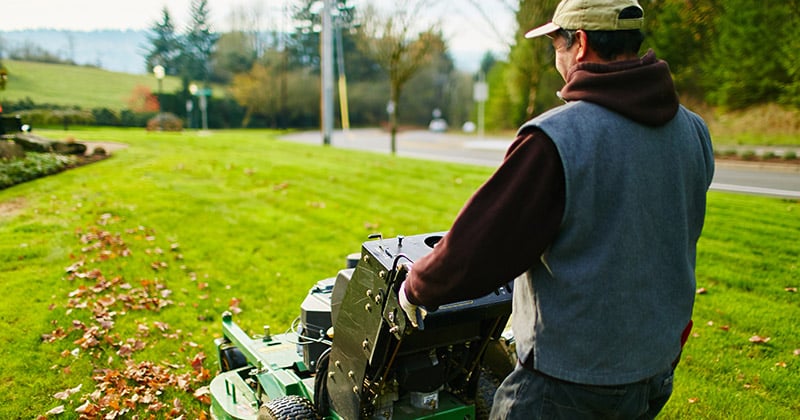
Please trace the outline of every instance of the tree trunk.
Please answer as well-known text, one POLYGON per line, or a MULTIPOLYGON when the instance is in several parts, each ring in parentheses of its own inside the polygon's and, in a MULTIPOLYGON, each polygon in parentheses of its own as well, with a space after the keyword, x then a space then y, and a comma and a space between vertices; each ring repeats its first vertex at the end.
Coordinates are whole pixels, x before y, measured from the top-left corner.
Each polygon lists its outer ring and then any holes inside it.
POLYGON ((390 142, 391 154, 396 156, 397 148, 396 136, 397 134, 397 110, 399 98, 398 97, 399 88, 393 84, 392 85, 390 95, 390 108, 389 113, 390 135, 390 142))

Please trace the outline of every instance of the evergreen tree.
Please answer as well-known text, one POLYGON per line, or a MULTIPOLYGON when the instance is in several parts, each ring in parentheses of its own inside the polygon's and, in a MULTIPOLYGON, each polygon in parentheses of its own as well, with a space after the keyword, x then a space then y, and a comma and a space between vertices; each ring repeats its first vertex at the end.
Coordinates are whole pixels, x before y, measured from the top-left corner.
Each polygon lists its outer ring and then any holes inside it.
MULTIPOLYGON (((358 42, 357 31, 359 27, 355 7, 348 4, 347 0, 337 1, 333 16, 335 37, 341 37, 341 52, 338 44, 334 50, 335 60, 339 60, 339 55, 343 52, 348 81, 360 81, 375 80, 381 78, 383 74, 379 65, 356 46, 358 42)), ((286 48, 289 55, 288 64, 290 68, 302 68, 309 69, 317 75, 320 71, 320 35, 322 18, 321 11, 316 5, 320 2, 316 0, 303 0, 293 9, 293 19, 298 23, 293 32, 289 37, 286 48)))
POLYGON ((146 57, 146 63, 147 73, 151 72, 156 65, 161 65, 165 67, 167 74, 174 75, 179 73, 179 67, 177 64, 177 59, 180 54, 181 47, 171 16, 167 7, 162 8, 162 16, 160 21, 156 22, 152 25, 150 31, 153 33, 148 38, 151 48, 146 57))
POLYGON ((183 69, 182 73, 185 83, 189 80, 200 80, 207 84, 210 79, 211 69, 210 70, 211 57, 219 37, 212 29, 209 17, 208 0, 192 0, 190 11, 190 22, 182 41, 181 65, 183 69))
POLYGON ((800 0, 787 0, 783 6, 786 11, 784 25, 785 32, 780 38, 784 41, 779 43, 777 58, 782 67, 786 71, 788 80, 782 90, 779 100, 795 107, 800 108, 800 65, 798 65, 798 51, 800 51, 800 40, 795 33, 800 25, 800 0))
MULTIPOLYGON (((790 84, 791 77, 776 53, 781 50, 775 47, 793 38, 797 28, 786 24, 792 20, 789 14, 790 5, 784 1, 766 0, 754 6, 752 0, 727 0, 721 4, 721 10, 717 22, 718 32, 711 56, 702 66, 708 77, 715 82, 708 96, 713 103, 734 108, 740 108, 759 103, 774 101, 780 96, 784 87, 790 84)), ((793 69, 797 68, 797 52, 793 51, 794 60, 793 69)))
POLYGON ((678 91, 696 98, 702 98, 705 94, 706 84, 703 79, 703 74, 700 64, 707 60, 714 42, 716 26, 714 22, 717 13, 716 0, 696 0, 689 2, 678 0, 650 0, 641 2, 644 11, 645 33, 644 48, 652 48, 656 53, 657 57, 668 62, 678 91))
POLYGON ((479 72, 485 75, 489 73, 494 65, 498 62, 497 58, 493 54, 491 51, 487 51, 481 59, 479 68, 479 72))

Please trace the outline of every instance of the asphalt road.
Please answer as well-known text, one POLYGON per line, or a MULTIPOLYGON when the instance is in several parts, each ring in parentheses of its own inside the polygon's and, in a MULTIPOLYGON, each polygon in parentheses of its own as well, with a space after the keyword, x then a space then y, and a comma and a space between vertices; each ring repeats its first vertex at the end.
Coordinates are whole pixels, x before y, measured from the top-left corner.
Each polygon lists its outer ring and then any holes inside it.
MULTIPOLYGON (((502 161, 504 154, 512 139, 508 138, 479 138, 476 134, 434 133, 424 130, 400 132, 397 138, 397 156, 463 163, 496 167, 502 161)), ((711 189, 715 190, 793 199, 800 199, 800 165, 747 163, 718 160, 711 189)), ((354 129, 346 132, 340 130, 334 131, 331 141, 333 147, 365 150, 380 153, 390 153, 390 137, 388 133, 377 129, 354 129)), ((322 137, 319 131, 292 133, 281 138, 287 140, 310 144, 322 144, 322 137)))

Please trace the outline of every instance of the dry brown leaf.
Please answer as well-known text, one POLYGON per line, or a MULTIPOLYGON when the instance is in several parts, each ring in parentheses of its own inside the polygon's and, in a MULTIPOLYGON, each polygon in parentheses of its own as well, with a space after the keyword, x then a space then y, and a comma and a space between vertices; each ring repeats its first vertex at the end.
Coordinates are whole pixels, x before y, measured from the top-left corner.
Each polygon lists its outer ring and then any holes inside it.
POLYGON ((238 298, 234 297, 230 299, 229 306, 229 310, 235 315, 236 315, 242 312, 242 309, 238 307, 241 301, 238 298))
POLYGON ((66 400, 68 398, 73 394, 79 392, 82 387, 82 383, 76 386, 76 387, 64 390, 53 395, 54 398, 62 400, 66 400))
POLYGON ((83 415, 83 417, 87 417, 91 418, 96 416, 99 411, 98 407, 94 404, 87 400, 85 403, 75 409, 75 412, 79 413, 83 415))
POLYGON ((760 344, 764 344, 770 341, 772 339, 769 337, 763 337, 756 335, 753 336, 748 340, 752 343, 760 344))
POLYGON ((48 415, 56 415, 61 414, 65 412, 65 408, 64 405, 60 405, 53 408, 44 414, 48 415))

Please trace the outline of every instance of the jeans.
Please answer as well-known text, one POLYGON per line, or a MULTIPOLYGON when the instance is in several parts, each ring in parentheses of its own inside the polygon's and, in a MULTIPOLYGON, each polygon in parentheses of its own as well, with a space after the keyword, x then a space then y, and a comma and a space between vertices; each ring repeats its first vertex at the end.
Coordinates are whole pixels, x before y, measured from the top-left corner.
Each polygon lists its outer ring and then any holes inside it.
POLYGON ((577 384, 550 377, 539 372, 530 370, 518 365, 514 371, 505 379, 496 392, 490 418, 494 420, 503 419, 653 419, 661 410, 669 399, 672 392, 673 369, 636 383, 616 386, 597 386, 577 384))

